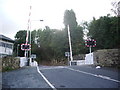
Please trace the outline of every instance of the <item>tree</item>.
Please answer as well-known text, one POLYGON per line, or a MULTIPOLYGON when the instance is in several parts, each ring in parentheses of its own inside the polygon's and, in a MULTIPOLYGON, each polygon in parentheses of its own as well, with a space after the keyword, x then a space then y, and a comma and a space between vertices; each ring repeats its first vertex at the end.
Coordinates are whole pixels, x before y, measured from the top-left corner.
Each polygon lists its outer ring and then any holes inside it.
POLYGON ((41 47, 46 47, 44 48, 50 47, 51 39, 52 35, 52 31, 47 25, 46 28, 41 32, 42 33, 38 35, 40 35, 39 40, 41 43, 41 47))
POLYGON ((18 53, 19 51, 18 56, 24 56, 24 51, 21 50, 21 44, 25 43, 26 41, 26 35, 27 31, 25 30, 20 30, 20 32, 19 30, 15 36, 15 40, 14 49, 15 56, 17 53, 17 51, 18 53), (18 47, 18 52, 17 50, 18 47))
POLYGON ((119 18, 115 17, 111 17, 107 15, 107 16, 100 17, 100 18, 96 20, 96 19, 93 20, 89 23, 88 28, 89 31, 88 36, 92 38, 96 39, 97 43, 97 48, 95 49, 105 49, 114 48, 118 48, 119 43, 120 44, 119 42, 120 38, 119 40, 120 35, 119 37, 120 33, 120 28, 118 26, 118 22, 119 18))
POLYGON ((70 26, 70 30, 72 30, 76 28, 77 26, 76 16, 73 10, 72 9, 70 10, 66 10, 64 14, 64 22, 63 22, 65 26, 66 29, 68 24, 70 26))
MULTIPOLYGON (((84 47, 83 32, 83 27, 77 24, 76 17, 76 16, 73 10, 66 10, 64 14, 64 22, 66 34, 66 36, 69 36, 67 34, 67 32, 68 34, 67 29, 68 24, 70 29, 71 35, 71 39, 72 45, 73 55, 75 55, 81 53, 85 53, 85 51, 81 49, 85 48, 84 47)), ((68 37, 67 37, 65 38, 67 38, 66 41, 67 42, 68 41, 68 37)))
POLYGON ((32 51, 35 55, 36 54, 39 60, 37 61, 51 61, 53 58, 54 57, 52 48, 51 44, 52 40, 51 42, 53 35, 53 30, 51 30, 47 25, 44 30, 38 29, 37 31, 33 31, 35 32, 34 38, 38 39, 37 40, 37 43, 34 43, 34 45, 32 51), (40 47, 38 45, 39 43, 40 47))
POLYGON ((73 31, 71 36, 72 38, 72 45, 73 51, 73 55, 76 55, 81 53, 82 54, 86 52, 85 49, 83 37, 84 37, 83 31, 83 27, 79 25, 80 26, 76 26, 78 27, 74 30, 74 33, 73 31))
MULTIPOLYGON (((55 29, 50 29, 49 26, 46 26, 44 30, 39 29, 37 30, 33 30, 31 33, 32 54, 36 54, 37 56, 37 60, 38 62, 43 61, 59 60, 63 60, 61 59, 65 58, 64 53, 69 51, 68 37, 67 30, 67 25, 69 25, 71 34, 71 38, 72 44, 73 55, 77 55, 78 54, 87 52, 85 50, 85 49, 83 37, 84 33, 83 35, 83 28, 82 26, 77 24, 76 18, 75 14, 73 10, 66 10, 64 16, 64 21, 65 29, 61 30, 55 29)), ((26 35, 27 31, 23 30, 18 32, 17 33, 15 37, 16 39, 16 44, 18 44, 25 43, 26 35)))
POLYGON ((66 46, 65 33, 65 31, 63 30, 55 30, 54 28, 53 32, 54 30, 52 37, 51 43, 51 47, 54 53, 55 54, 53 54, 55 59, 63 58, 64 56, 64 54, 66 50, 66 48, 69 48, 67 47, 66 46))
POLYGON ((116 2, 118 1, 114 2, 111 3, 113 7, 111 10, 116 16, 120 17, 120 1, 116 2))

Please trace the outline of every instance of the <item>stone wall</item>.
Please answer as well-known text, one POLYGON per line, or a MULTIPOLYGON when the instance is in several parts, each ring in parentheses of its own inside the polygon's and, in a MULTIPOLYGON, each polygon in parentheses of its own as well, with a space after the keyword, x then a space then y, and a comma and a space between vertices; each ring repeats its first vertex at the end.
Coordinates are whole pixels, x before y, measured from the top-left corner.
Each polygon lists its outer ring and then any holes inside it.
POLYGON ((76 60, 85 60, 85 54, 81 54, 73 56, 73 59, 76 60))
POLYGON ((54 66, 61 66, 64 65, 62 66, 68 65, 68 60, 67 59, 63 59, 57 60, 54 59, 50 61, 41 61, 40 60, 39 65, 41 65, 54 66))
POLYGON ((113 66, 120 67, 120 51, 117 49, 104 49, 102 50, 97 50, 97 51, 93 53, 94 63, 95 65, 106 66, 113 66))
POLYGON ((2 68, 0 65, 0 70, 3 71, 7 71, 15 69, 20 68, 20 59, 19 58, 11 57, 2 57, 4 58, 0 58, 0 61, 2 61, 2 68))

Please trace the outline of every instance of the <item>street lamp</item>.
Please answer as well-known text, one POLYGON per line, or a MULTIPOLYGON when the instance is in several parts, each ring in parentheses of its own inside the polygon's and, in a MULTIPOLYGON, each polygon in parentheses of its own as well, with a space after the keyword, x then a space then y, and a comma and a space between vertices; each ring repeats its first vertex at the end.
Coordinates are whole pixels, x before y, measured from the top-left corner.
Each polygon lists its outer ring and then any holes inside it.
MULTIPOLYGON (((31 23, 32 21, 40 21, 40 22, 45 21, 41 19, 41 20, 32 20, 30 21, 30 44, 31 44, 31 27, 32 26, 31 23)), ((30 49, 29 57, 31 57, 31 49, 30 49)), ((31 46, 33 46, 31 45, 31 46)), ((31 48, 32 48, 32 47, 31 48)))

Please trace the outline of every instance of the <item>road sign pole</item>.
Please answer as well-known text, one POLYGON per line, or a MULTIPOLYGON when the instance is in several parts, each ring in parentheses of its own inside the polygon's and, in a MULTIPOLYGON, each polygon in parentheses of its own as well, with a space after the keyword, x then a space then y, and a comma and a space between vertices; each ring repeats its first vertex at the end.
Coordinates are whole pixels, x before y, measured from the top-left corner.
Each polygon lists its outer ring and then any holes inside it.
POLYGON ((68 56, 68 67, 69 65, 69 54, 68 56))
POLYGON ((91 54, 91 45, 89 48, 91 54))
POLYGON ((26 49, 24 54, 25 58, 27 56, 26 53, 26 49))

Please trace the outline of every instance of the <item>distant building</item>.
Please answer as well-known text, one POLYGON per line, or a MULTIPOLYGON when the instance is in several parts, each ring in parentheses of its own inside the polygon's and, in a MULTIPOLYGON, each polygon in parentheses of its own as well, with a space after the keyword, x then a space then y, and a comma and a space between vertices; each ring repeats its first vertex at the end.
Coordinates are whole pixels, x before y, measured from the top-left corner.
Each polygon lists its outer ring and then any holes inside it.
POLYGON ((3 57, 8 55, 12 55, 13 54, 13 50, 14 40, 11 39, 5 36, 0 34, 0 57, 3 57))

